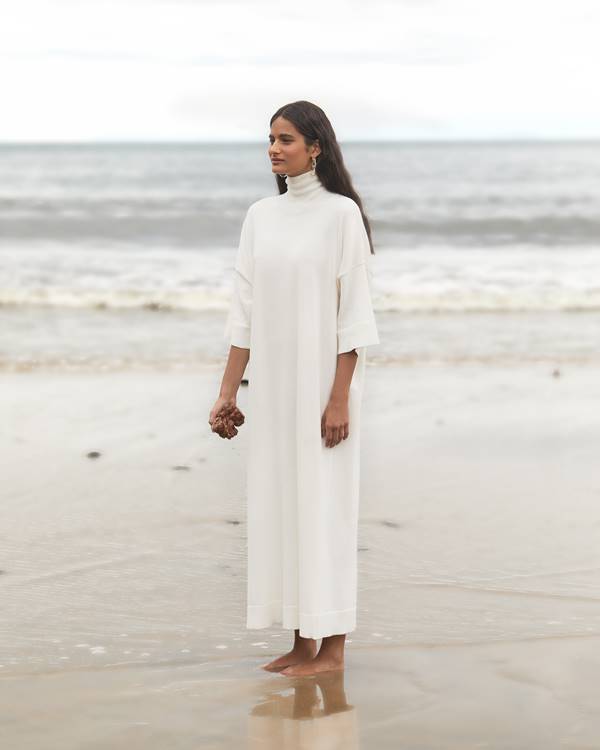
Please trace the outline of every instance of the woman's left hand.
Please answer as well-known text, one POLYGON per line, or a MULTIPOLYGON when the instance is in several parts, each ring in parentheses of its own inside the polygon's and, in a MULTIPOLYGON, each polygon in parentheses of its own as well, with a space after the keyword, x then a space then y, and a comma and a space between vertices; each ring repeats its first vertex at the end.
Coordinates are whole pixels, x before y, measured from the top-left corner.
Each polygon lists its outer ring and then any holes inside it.
POLYGON ((349 434, 349 415, 348 398, 338 400, 330 400, 321 418, 321 437, 326 439, 326 447, 333 447, 343 440, 347 438, 349 434))

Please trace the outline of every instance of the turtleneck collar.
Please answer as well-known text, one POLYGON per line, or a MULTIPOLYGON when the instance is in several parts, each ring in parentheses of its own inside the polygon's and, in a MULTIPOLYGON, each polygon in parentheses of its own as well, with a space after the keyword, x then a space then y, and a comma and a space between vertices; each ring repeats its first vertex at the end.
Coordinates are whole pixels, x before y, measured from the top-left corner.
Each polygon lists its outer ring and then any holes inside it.
POLYGON ((288 175, 286 180, 287 188, 287 195, 294 200, 307 198, 326 190, 315 172, 313 176, 311 169, 306 172, 293 176, 288 175))

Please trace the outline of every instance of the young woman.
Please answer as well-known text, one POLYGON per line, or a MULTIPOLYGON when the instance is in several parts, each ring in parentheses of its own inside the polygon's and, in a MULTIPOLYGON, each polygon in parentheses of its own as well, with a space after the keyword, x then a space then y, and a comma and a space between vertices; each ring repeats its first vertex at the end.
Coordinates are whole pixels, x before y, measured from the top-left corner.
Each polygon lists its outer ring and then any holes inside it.
POLYGON ((305 100, 282 106, 271 118, 268 151, 280 194, 251 203, 244 220, 234 270, 233 292, 226 329, 230 350, 218 397, 208 419, 214 432, 230 439, 243 419, 236 405, 237 389, 250 361, 248 401, 249 449, 247 468, 247 628, 264 628, 276 623, 296 632, 292 650, 263 667, 289 676, 344 669, 345 635, 356 628, 357 531, 359 496, 359 426, 367 346, 379 343, 370 290, 372 245, 369 224, 345 166, 331 123, 321 108, 305 100), (318 654, 316 639, 323 639, 318 654))

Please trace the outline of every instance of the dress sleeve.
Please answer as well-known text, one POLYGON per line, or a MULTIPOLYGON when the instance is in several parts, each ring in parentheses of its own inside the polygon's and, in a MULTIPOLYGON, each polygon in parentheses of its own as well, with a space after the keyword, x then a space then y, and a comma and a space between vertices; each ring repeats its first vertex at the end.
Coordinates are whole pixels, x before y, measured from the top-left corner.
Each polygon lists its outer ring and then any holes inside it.
POLYGON ((338 298, 337 329, 337 353, 349 352, 356 348, 380 343, 371 298, 371 279, 372 275, 370 265, 371 252, 367 234, 360 210, 355 202, 355 210, 348 211, 342 218, 342 253, 337 276, 338 298))
POLYGON ((233 346, 250 349, 251 312, 252 308, 253 278, 252 221, 250 211, 248 211, 242 225, 239 244, 234 265, 233 280, 231 290, 229 308, 225 330, 225 339, 233 346))

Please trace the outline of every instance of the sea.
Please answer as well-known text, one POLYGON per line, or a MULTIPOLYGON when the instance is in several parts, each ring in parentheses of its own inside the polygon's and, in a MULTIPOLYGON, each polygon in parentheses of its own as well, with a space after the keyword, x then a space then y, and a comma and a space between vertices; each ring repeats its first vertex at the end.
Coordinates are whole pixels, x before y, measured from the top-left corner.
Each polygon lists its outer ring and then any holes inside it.
MULTIPOLYGON (((277 193, 265 143, 178 143, 0 144, 0 371, 61 370, 183 369, 222 362, 229 352, 224 330, 232 283, 233 264, 244 213, 254 200, 277 193)), ((371 223, 374 246, 372 293, 381 344, 369 347, 368 365, 494 363, 597 364, 600 360, 600 141, 556 142, 438 142, 340 143, 344 159, 371 223)))

